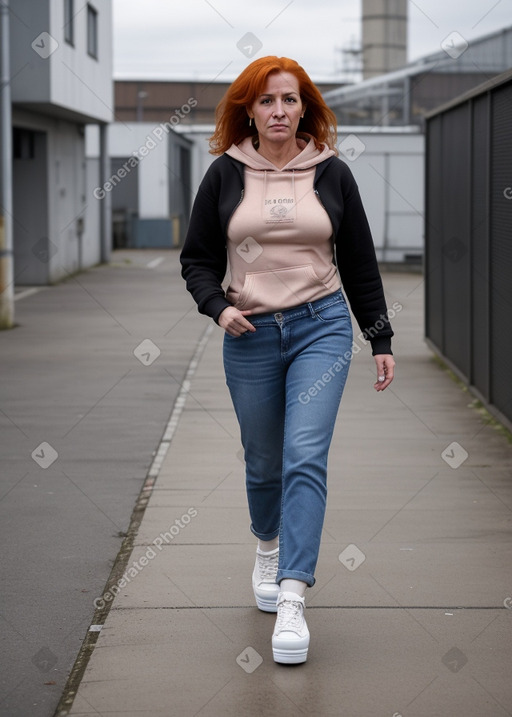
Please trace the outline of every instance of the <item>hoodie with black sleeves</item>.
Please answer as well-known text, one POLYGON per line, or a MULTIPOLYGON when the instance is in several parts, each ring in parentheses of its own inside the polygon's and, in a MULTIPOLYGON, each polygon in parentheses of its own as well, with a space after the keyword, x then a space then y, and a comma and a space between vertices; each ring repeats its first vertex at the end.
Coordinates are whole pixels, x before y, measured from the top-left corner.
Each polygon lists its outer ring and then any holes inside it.
MULTIPOLYGON (((332 224, 337 266, 343 288, 355 317, 365 338, 371 342, 373 354, 391 354, 391 339, 393 332, 387 317, 387 309, 371 233, 355 180, 348 166, 341 159, 331 156, 316 165, 313 187, 332 224)), ((227 267, 228 224, 244 195, 244 163, 224 153, 211 164, 201 183, 194 204, 187 234, 181 254, 182 275, 200 311, 217 321, 223 310, 231 305, 222 286, 227 267)))

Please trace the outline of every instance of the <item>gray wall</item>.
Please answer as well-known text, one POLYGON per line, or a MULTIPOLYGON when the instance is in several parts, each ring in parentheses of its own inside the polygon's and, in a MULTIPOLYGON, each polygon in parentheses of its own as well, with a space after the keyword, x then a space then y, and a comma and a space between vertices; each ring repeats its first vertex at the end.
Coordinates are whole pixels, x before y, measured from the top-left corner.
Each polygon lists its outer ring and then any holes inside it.
POLYGON ((48 165, 47 132, 33 132, 29 138, 34 156, 13 158, 13 235, 15 284, 43 284, 48 282, 48 265, 50 258, 48 211, 48 165))
POLYGON ((17 109, 13 115, 13 126, 36 131, 36 157, 32 160, 16 160, 13 173, 14 220, 13 236, 14 244, 16 284, 43 284, 55 282, 79 270, 98 262, 100 257, 99 238, 99 214, 98 203, 92 199, 92 189, 87 191, 88 187, 99 184, 98 166, 86 168, 83 127, 74 123, 17 109), (45 253, 45 236, 50 242, 45 253))
POLYGON ((510 71, 506 76, 430 117, 427 122, 426 180, 427 196, 425 230, 426 236, 426 336, 435 350, 448 360, 462 378, 495 411, 512 423, 512 382, 510 378, 512 294, 512 181, 510 170, 512 163, 512 75, 510 71))

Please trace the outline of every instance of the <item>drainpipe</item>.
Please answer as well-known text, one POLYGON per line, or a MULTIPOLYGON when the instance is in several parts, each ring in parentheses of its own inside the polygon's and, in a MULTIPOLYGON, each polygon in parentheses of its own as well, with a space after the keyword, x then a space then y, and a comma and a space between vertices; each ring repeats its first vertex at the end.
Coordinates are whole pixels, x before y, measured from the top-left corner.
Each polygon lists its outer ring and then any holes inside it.
POLYGON ((12 133, 9 42, 9 0, 0 0, 0 178, 0 329, 12 328, 14 324, 14 285, 12 223, 12 133))

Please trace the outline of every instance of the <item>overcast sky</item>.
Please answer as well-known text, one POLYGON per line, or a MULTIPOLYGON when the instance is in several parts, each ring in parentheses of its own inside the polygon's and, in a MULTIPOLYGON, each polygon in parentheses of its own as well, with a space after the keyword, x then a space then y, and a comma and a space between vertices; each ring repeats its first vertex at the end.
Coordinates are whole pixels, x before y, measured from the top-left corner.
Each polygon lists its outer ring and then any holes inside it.
MULTIPOLYGON (((114 69, 116 77, 135 77, 216 79, 231 81, 253 59, 266 55, 288 56, 297 60, 315 80, 341 78, 342 62, 341 49, 359 43, 361 34, 361 0, 222 0, 113 0, 114 16, 114 69)), ((509 0, 408 0, 408 61, 439 50, 441 41, 453 31, 457 31, 468 41, 512 24, 509 0)))

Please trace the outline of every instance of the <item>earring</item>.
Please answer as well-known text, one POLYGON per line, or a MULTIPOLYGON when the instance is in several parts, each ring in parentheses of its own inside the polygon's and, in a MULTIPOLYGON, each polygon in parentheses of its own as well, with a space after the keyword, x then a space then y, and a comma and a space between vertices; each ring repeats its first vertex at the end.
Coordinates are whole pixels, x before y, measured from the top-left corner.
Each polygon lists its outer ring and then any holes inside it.
POLYGON ((249 120, 249 127, 253 126, 252 125, 252 117, 250 117, 249 120))

